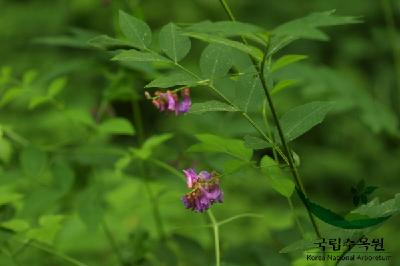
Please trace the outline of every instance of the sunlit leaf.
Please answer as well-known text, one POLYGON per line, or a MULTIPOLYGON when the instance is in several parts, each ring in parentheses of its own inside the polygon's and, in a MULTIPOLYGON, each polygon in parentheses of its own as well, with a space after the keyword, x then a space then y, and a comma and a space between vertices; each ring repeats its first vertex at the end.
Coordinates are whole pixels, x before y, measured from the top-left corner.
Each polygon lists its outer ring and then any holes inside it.
POLYGON ((290 197, 293 193, 295 186, 294 182, 286 176, 286 175, 280 168, 277 162, 275 161, 271 158, 265 155, 262 159, 260 164, 261 170, 267 177, 270 185, 275 190, 282 195, 286 197, 290 197))
POLYGON ((218 78, 225 76, 228 72, 231 67, 232 67, 232 63, 230 53, 230 48, 223 45, 217 44, 210 44, 204 50, 201 56, 200 61, 200 68, 203 74, 203 76, 212 80, 218 78))
POLYGON ((52 244, 56 235, 60 230, 62 228, 61 223, 64 219, 64 215, 44 215, 40 217, 39 222, 39 227, 30 229, 26 234, 27 238, 31 239, 48 244, 52 244))
POLYGON ((47 95, 48 97, 52 98, 59 94, 64 88, 65 87, 67 82, 66 78, 62 77, 63 78, 58 78, 52 81, 48 88, 47 95))
POLYGON ((132 125, 129 120, 122 118, 111 118, 101 123, 98 128, 99 132, 103 133, 104 134, 114 134, 131 135, 135 134, 135 131, 132 125))
POLYGON ((285 89, 298 83, 298 81, 296 80, 282 80, 284 81, 280 81, 272 88, 271 92, 271 96, 272 95, 276 94, 285 89))
POLYGON ((189 52, 191 47, 191 42, 189 38, 185 36, 180 33, 180 28, 173 23, 169 23, 161 29, 159 36, 159 40, 161 49, 165 52, 165 54, 175 62, 182 60, 189 52))
POLYGON ((166 76, 157 77, 157 78, 145 86, 147 88, 170 88, 176 86, 188 86, 201 85, 200 81, 196 78, 188 74, 184 73, 173 73, 166 76))
POLYGON ((148 138, 144 143, 140 149, 132 149, 133 153, 140 158, 144 160, 148 159, 151 155, 154 149, 156 148, 173 137, 173 135, 171 134, 164 134, 160 135, 156 135, 148 138))
POLYGON ((120 10, 119 13, 119 23, 121 31, 130 42, 134 46, 141 49, 144 49, 150 46, 152 39, 152 35, 151 30, 148 25, 144 22, 120 10))
POLYGON ((147 62, 157 62, 168 63, 172 62, 168 59, 158 54, 150 52, 143 52, 132 49, 132 50, 123 51, 118 54, 114 57, 113 56, 112 60, 117 61, 122 61, 147 62))
POLYGON ((187 151, 194 152, 210 152, 223 153, 239 159, 241 160, 248 161, 252 158, 252 150, 244 146, 244 142, 240 140, 236 139, 226 138, 214 135, 208 134, 197 134, 196 137, 200 142, 200 143, 191 146, 187 151))
POLYGON ((133 47, 128 41, 116 39, 106 35, 101 35, 93 38, 88 41, 88 44, 94 47, 105 50, 112 50, 120 48, 129 48, 127 47, 133 48, 133 47))
POLYGON ((281 125, 287 141, 291 141, 305 133, 315 126, 323 121, 327 113, 331 110, 333 106, 333 102, 313 102, 295 108, 286 113, 280 120, 281 125))
POLYGON ((252 149, 257 150, 263 149, 271 147, 271 144, 262 139, 261 138, 248 135, 247 134, 244 138, 245 142, 245 146, 252 149))
POLYGON ((208 112, 235 112, 239 111, 234 107, 232 106, 219 101, 213 100, 209 101, 200 103, 194 103, 191 108, 190 111, 191 114, 202 114, 208 112))
POLYGON ((289 65, 306 59, 308 57, 305 55, 284 55, 274 62, 271 67, 270 72, 274 72, 285 67, 289 65))
POLYGON ((237 49, 250 55, 254 58, 260 61, 261 61, 263 57, 263 53, 257 48, 253 46, 244 44, 240 42, 217 36, 199 33, 196 33, 186 32, 185 35, 204 41, 211 43, 218 44, 237 49))

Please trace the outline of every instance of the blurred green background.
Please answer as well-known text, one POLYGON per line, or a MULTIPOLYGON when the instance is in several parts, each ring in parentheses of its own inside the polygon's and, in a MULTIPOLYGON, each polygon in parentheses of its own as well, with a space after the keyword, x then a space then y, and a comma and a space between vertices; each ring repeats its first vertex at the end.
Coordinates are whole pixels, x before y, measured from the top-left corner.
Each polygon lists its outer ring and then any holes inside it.
MULTIPOLYGON (((234 138, 254 133, 244 120, 233 114, 187 115, 178 118, 158 113, 143 97, 144 86, 164 70, 145 66, 122 66, 109 60, 112 55, 89 46, 87 41, 99 34, 120 35, 118 24, 118 10, 123 10, 144 20, 155 30, 172 21, 178 23, 192 23, 204 20, 228 20, 217 0, 128 1, 108 0, 0 0, 0 45, 2 98, 0 105, 1 140, 0 145, 0 203, 11 210, 1 209, 6 221, 8 216, 28 222, 39 240, 89 265, 210 265, 214 262, 212 232, 206 227, 207 216, 185 210, 179 200, 185 189, 185 184, 172 173, 152 162, 133 161, 125 171, 118 171, 125 149, 137 147, 150 136, 171 133, 174 137, 153 150, 152 157, 178 170, 194 166, 199 169, 215 169, 223 173, 223 165, 228 159, 220 155, 188 153, 187 148, 197 142, 193 135, 197 133, 212 133, 234 138), (122 117, 132 122, 136 130, 135 136, 109 136, 96 128, 102 117, 122 117), (41 96, 55 80, 65 84, 57 99, 37 108, 25 108, 32 96, 41 96), (10 104, 4 96, 5 87, 29 87, 28 100, 21 96, 10 104), (162 230, 169 240, 161 240, 154 213, 161 214, 162 230), (41 171, 39 175, 29 176, 36 170, 41 171)), ((400 2, 385 0, 370 1, 360 0, 244 1, 231 1, 231 6, 238 20, 256 24, 269 30, 287 21, 315 12, 335 9, 338 15, 360 17, 363 23, 327 28, 330 41, 325 42, 302 40, 284 49, 281 53, 305 54, 310 57, 303 63, 295 64, 279 74, 281 78, 299 78, 300 84, 279 95, 275 100, 280 114, 295 106, 314 100, 331 100, 336 102, 336 107, 321 124, 295 142, 292 147, 301 158, 300 170, 311 199, 344 215, 354 208, 350 188, 363 179, 367 185, 379 187, 370 198, 391 199, 399 190, 400 159, 399 130, 400 107, 399 36, 392 26, 400 26, 400 2)), ((242 213, 258 213, 264 218, 244 218, 221 227, 222 260, 228 265, 309 265, 301 253, 279 254, 280 249, 300 239, 288 203, 271 189, 252 168, 224 177, 225 203, 212 208, 220 220, 242 213)), ((34 246, 25 245, 21 238, 5 235, 1 237, 0 265, 69 265, 68 261, 34 246)), ((393 260, 378 265, 400 265, 399 217, 393 217, 370 236, 384 238, 387 251, 393 252, 393 260)), ((204 44, 194 42, 191 53, 183 63, 194 68, 204 44)), ((303 206, 295 196, 296 212, 305 228, 312 234, 312 230, 303 206)), ((193 102, 211 98, 206 90, 192 90, 193 102)))

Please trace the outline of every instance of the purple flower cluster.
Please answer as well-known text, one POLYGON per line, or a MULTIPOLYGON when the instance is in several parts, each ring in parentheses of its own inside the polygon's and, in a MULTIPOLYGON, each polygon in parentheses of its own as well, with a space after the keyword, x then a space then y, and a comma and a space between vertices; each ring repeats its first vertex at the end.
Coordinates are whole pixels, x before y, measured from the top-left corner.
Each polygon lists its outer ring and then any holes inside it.
POLYGON ((193 168, 183 170, 186 177, 188 189, 189 188, 193 190, 182 197, 182 201, 186 208, 193 210, 197 212, 203 212, 207 210, 211 205, 217 202, 223 203, 223 193, 220 187, 219 183, 219 179, 216 173, 210 173, 206 171, 202 171, 197 175, 193 168))
POLYGON ((174 112, 176 115, 188 112, 191 106, 190 89, 185 87, 181 92, 181 101, 179 98, 178 94, 174 91, 167 90, 166 92, 156 91, 154 97, 151 97, 149 93, 145 92, 146 99, 151 99, 154 106, 161 111, 174 112))

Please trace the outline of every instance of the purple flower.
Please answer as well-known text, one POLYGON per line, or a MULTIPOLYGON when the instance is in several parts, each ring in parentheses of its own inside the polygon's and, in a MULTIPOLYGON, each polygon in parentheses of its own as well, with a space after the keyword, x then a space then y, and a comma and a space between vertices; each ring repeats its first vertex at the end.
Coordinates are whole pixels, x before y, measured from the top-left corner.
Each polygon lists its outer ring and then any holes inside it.
POLYGON ((189 188, 192 188, 192 191, 186 194, 182 197, 182 201, 185 207, 185 208, 193 210, 197 212, 203 212, 207 210, 211 205, 218 202, 221 203, 223 202, 223 193, 220 187, 219 182, 219 178, 215 172, 210 173, 206 171, 202 171, 197 175, 193 168, 183 170, 186 177, 187 184, 189 188))
POLYGON ((176 109, 176 113, 184 113, 188 112, 191 106, 191 103, 190 92, 189 88, 185 88, 182 92, 181 94, 182 94, 183 99, 182 101, 178 103, 178 108, 176 109))
POLYGON ((185 87, 181 92, 181 101, 177 95, 176 91, 167 90, 167 92, 156 91, 154 98, 146 91, 145 94, 146 99, 151 99, 153 104, 158 110, 163 111, 174 112, 176 115, 188 112, 191 106, 190 89, 185 87))
POLYGON ((188 169, 183 171, 186 177, 187 183, 188 188, 193 188, 194 183, 197 182, 198 178, 198 177, 194 169, 190 168, 188 169))

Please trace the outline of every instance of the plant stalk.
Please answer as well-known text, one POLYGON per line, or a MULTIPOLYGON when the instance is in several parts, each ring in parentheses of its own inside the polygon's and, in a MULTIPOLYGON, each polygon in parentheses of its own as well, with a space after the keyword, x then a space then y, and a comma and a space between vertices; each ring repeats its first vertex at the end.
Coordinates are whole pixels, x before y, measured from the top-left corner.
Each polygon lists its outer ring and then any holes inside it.
MULTIPOLYGON (((284 151, 286 155, 291 172, 299 189, 306 195, 304 187, 297 169, 294 163, 294 159, 287 143, 275 108, 271 95, 268 89, 264 74, 265 63, 267 59, 268 51, 265 51, 263 59, 261 64, 261 68, 253 59, 253 64, 257 71, 269 106, 271 111, 272 116, 278 130, 279 137, 282 143, 284 151)), ((321 238, 321 234, 318 226, 314 217, 306 206, 307 212, 316 234, 318 238, 321 238)), ((232 21, 236 21, 229 6, 225 0, 219 0, 225 11, 228 15, 232 21)), ((247 41, 242 37, 244 43, 247 44, 247 41)))
POLYGON ((214 239, 215 257, 215 264, 216 266, 220 266, 220 250, 219 231, 219 226, 217 221, 211 210, 208 210, 207 213, 209 216, 210 220, 212 224, 214 235, 214 239))
MULTIPOLYGON (((157 197, 155 196, 147 179, 148 173, 147 169, 142 161, 140 168, 142 175, 144 178, 143 182, 144 182, 145 189, 148 196, 151 204, 153 217, 159 238, 163 241, 165 240, 165 236, 164 229, 158 203, 157 197)), ((138 140, 137 142, 139 146, 143 144, 145 140, 145 136, 142 117, 142 113, 138 101, 132 98, 132 107, 133 119, 138 132, 138 140)))

